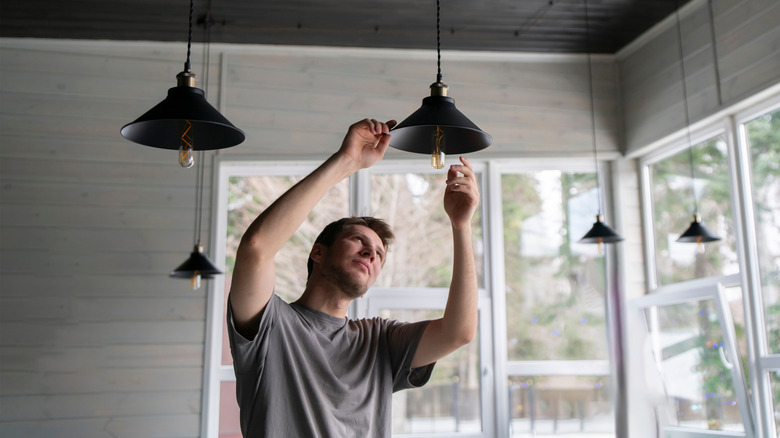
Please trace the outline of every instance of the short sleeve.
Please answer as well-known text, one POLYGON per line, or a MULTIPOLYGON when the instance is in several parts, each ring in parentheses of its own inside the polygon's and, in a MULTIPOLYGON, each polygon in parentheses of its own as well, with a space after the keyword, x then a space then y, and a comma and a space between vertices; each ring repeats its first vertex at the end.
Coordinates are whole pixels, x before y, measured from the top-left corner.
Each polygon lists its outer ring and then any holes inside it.
POLYGON ((388 345, 390 350, 393 373, 393 392, 411 388, 423 386, 429 379, 433 370, 435 363, 414 369, 410 368, 421 338, 430 320, 412 323, 404 323, 390 320, 387 330, 388 345))
POLYGON ((229 298, 227 308, 227 328, 229 341, 234 364, 234 368, 237 374, 242 374, 250 372, 260 373, 262 369, 268 348, 267 340, 276 323, 280 303, 283 300, 273 293, 264 309, 259 322, 258 330, 253 339, 247 339, 236 330, 232 309, 232 305, 229 298))

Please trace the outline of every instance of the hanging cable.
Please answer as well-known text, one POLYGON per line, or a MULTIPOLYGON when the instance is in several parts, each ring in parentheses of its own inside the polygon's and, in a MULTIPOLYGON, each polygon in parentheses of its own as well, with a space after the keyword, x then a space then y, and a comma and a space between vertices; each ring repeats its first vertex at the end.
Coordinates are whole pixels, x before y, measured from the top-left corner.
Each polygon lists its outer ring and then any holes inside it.
POLYGON ((681 68, 681 83, 684 100, 684 114, 687 136, 691 177, 691 190, 694 203, 694 215, 698 214, 698 204, 695 189, 695 176, 693 150, 693 146, 691 136, 689 114, 687 89, 686 80, 685 65, 682 39, 681 22, 679 6, 679 2, 678 0, 676 13, 677 17, 677 26, 676 26, 678 41, 678 46, 681 68))
POLYGON ((602 214, 601 182, 599 167, 596 137, 595 108, 595 100, 592 73, 592 69, 590 36, 589 13, 587 0, 584 2, 585 10, 586 32, 586 41, 588 68, 588 76, 591 122, 592 143, 594 154, 594 162, 596 171, 597 183, 598 216, 602 214))

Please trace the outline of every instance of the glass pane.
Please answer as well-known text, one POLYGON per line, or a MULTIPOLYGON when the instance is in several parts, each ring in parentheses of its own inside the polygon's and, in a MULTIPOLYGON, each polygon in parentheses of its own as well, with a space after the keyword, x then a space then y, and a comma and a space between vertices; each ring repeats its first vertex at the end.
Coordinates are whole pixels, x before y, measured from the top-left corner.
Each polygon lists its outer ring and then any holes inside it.
POLYGON ((744 431, 731 374, 725 363, 726 359, 722 333, 713 299, 647 309, 646 317, 651 331, 654 350, 667 400, 667 413, 672 425, 697 429, 731 431, 744 431))
POLYGON ((682 151, 675 155, 651 165, 651 191, 658 281, 660 285, 669 284, 699 278, 737 273, 738 267, 730 199, 727 145, 722 135, 682 151), (688 228, 693 218, 694 203, 696 203, 704 225, 714 234, 720 236, 723 240, 701 244, 675 241, 688 228), (694 179, 692 179, 691 159, 694 164, 694 179), (695 202, 692 190, 692 181, 695 193, 695 202))
POLYGON ((530 438, 542 436, 596 438, 615 438, 614 421, 607 377, 579 376, 514 376, 509 379, 510 425, 510 436, 514 438, 530 438))
POLYGON ((771 353, 780 353, 780 110, 759 117, 746 124, 747 135, 750 146, 751 168, 756 231, 762 294, 764 299, 767 342, 771 353))
MULTIPOLYGON (((348 185, 346 179, 335 186, 317 205, 297 231, 276 256, 276 293, 288 302, 298 298, 305 288, 308 255, 317 236, 327 224, 348 215, 348 185)), ((303 177, 233 177, 229 178, 228 199, 226 269, 226 277, 231 277, 237 248, 244 231, 261 212, 303 177)))
POLYGON ((725 298, 731 314, 733 322, 735 335, 737 343, 737 352, 738 352, 742 370, 745 375, 745 385, 749 395, 751 390, 750 383, 750 374, 747 359, 749 357, 748 350, 748 345, 746 335, 746 327, 745 323, 746 319, 744 308, 744 303, 742 295, 742 290, 741 286, 725 287, 725 298))
MULTIPOLYGON (((371 177, 371 213, 385 220, 393 227, 396 239, 390 250, 385 267, 376 284, 387 287, 448 287, 452 276, 452 236, 450 222, 443 208, 443 196, 445 187, 446 173, 430 174, 404 173, 406 174, 376 174, 371 177)), ((481 215, 478 209, 474 216, 473 225, 473 241, 479 286, 483 286, 483 253, 481 215)))
POLYGON ((604 298, 605 284, 605 262, 596 245, 576 243, 593 224, 598 206, 596 173, 567 173, 559 171, 541 171, 539 172, 502 175, 502 197, 506 283, 508 360, 562 360, 607 359, 604 298))
POLYGON ((239 407, 236 400, 236 382, 224 381, 220 383, 220 398, 219 421, 219 438, 242 438, 240 427, 239 407))
POLYGON ((771 388, 773 396, 773 400, 775 423, 775 429, 778 435, 778 438, 780 438, 780 370, 771 372, 769 374, 771 384, 771 388))
MULTIPOLYGON (((479 347, 479 332, 474 341, 437 362, 431 377, 427 384, 422 387, 393 393, 393 435, 402 434, 435 433, 478 432, 482 431, 481 416, 481 397, 479 347)), ((440 318, 443 312, 439 310, 402 310, 395 309, 380 311, 381 317, 404 321, 416 321, 440 318)))

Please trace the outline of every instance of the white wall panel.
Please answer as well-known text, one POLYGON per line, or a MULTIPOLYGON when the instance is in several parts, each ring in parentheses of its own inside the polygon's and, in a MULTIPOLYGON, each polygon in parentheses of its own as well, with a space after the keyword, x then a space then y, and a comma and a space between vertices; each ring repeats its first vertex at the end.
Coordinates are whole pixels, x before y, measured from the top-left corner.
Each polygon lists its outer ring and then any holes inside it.
MULTIPOLYGON (((691 124, 709 117, 758 93, 780 83, 780 3, 775 0, 712 0, 713 21, 710 20, 710 5, 708 1, 693 1, 681 10, 681 26, 688 100, 688 112, 691 124), (715 39, 713 47, 713 22, 715 39)), ((653 37, 624 51, 617 56, 623 103, 623 129, 625 133, 625 154, 631 155, 669 135, 685 128, 685 117, 676 16, 672 15, 651 32, 653 37)))

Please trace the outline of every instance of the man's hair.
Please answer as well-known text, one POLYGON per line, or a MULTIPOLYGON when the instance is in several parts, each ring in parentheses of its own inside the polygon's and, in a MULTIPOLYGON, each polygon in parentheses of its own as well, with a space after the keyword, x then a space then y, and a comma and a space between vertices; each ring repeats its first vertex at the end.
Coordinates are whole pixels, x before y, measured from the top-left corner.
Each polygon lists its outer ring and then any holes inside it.
MULTIPOLYGON (((316 239, 314 244, 319 243, 329 248, 346 227, 352 225, 360 225, 368 227, 376 233, 382 242, 383 246, 387 249, 394 240, 394 235, 390 226, 384 220, 368 216, 361 217, 346 217, 330 223, 322 231, 316 239)), ((313 261, 310 256, 307 263, 308 273, 309 277, 313 269, 313 261)))

